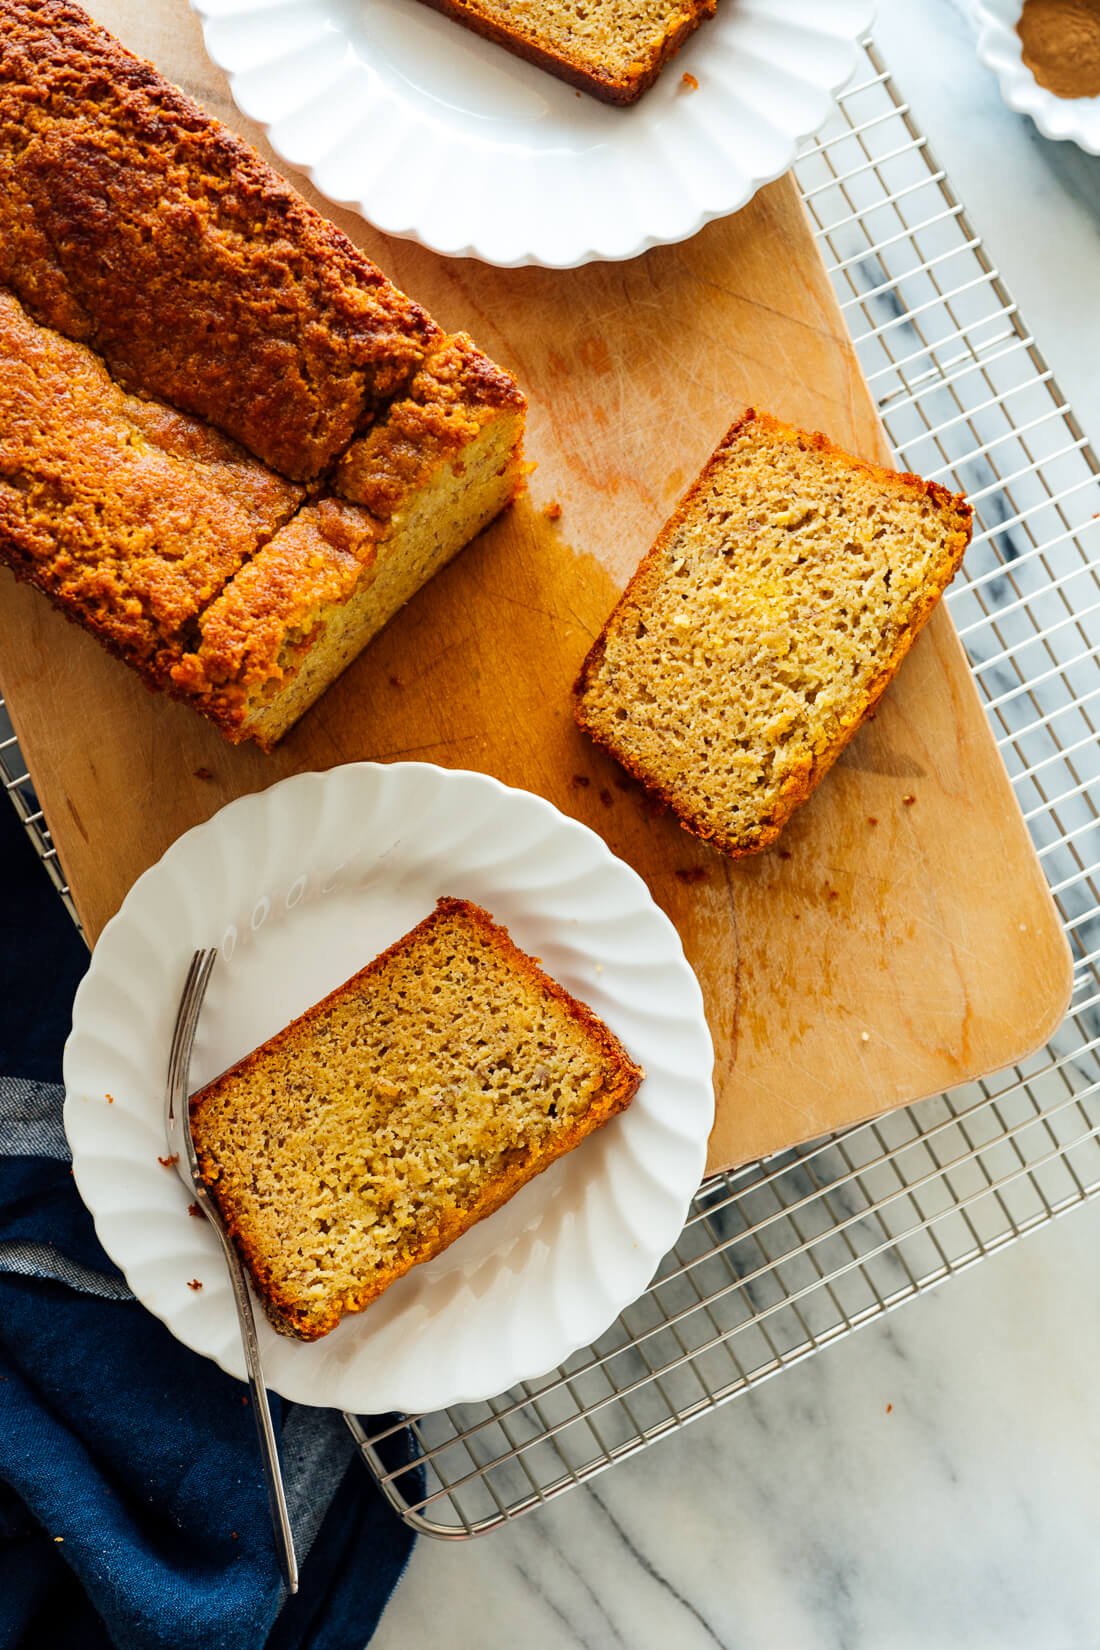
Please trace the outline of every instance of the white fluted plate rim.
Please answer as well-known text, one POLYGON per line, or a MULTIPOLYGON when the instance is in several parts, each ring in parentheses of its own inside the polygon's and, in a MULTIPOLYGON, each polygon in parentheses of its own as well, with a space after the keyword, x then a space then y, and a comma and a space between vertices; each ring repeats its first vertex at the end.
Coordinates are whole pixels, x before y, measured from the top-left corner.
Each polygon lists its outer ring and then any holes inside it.
POLYGON ((245 1368, 228 1276, 214 1233, 188 1212, 188 1192, 163 1157, 162 1095, 169 1045, 183 979, 194 949, 215 944, 220 952, 196 1039, 190 1087, 200 1086, 321 997, 425 916, 443 894, 469 898, 485 906, 546 969, 604 1018, 648 1073, 632 1105, 434 1261, 416 1268, 369 1308, 314 1344, 296 1342, 259 1323, 267 1385, 291 1401, 363 1412, 430 1411, 484 1399, 549 1371, 599 1336, 644 1289, 681 1231, 703 1171, 713 1113, 712 1050, 700 990, 675 930, 638 876, 592 831, 536 796, 482 774, 416 762, 362 763, 294 776, 231 803, 178 839, 135 884, 101 936, 78 994, 64 1058, 65 1119, 78 1191, 94 1217, 98 1237, 140 1301, 183 1343, 240 1378, 245 1368))
POLYGON ((720 0, 716 17, 703 23, 651 89, 630 109, 607 107, 414 0, 190 0, 202 23, 207 52, 227 74, 237 108, 262 126, 274 151, 332 202, 354 209, 379 229, 453 257, 473 257, 504 268, 530 264, 560 268, 633 257, 654 246, 684 241, 711 220, 734 213, 793 165, 800 143, 822 127, 858 62, 859 42, 874 18, 874 0, 720 0))

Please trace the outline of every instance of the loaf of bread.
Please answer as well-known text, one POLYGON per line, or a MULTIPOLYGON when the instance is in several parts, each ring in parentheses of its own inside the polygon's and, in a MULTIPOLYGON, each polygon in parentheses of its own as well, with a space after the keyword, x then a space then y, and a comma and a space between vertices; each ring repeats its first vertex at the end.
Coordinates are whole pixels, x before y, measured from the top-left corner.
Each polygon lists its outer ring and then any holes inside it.
POLYGON ((631 105, 654 83, 664 66, 689 36, 716 8, 716 0, 589 0, 582 6, 567 0, 534 0, 522 7, 513 0, 426 0, 433 8, 606 103, 631 105))
POLYGON ((821 779, 878 701, 960 564, 971 535, 971 507, 938 485, 853 458, 819 434, 808 434, 751 409, 733 425, 642 562, 584 663, 574 694, 578 724, 677 814, 684 827, 735 857, 765 849, 821 779))
POLYGON ((434 1256, 630 1102, 643 1075, 602 1021, 547 976, 480 907, 458 899, 442 899, 432 914, 354 977, 190 1100, 191 1125, 201 1170, 276 1328, 307 1341, 331 1331, 345 1314, 363 1309, 411 1267, 434 1256))
POLYGON ((75 6, 60 0, 2 0, 0 21, 0 278, 42 322, 95 348, 124 386, 206 418, 285 476, 306 481, 326 471, 379 405, 400 391, 441 335, 433 320, 249 148, 75 6))
POLYGON ((195 705, 232 740, 252 739, 268 749, 418 588, 510 502, 521 483, 525 403, 513 379, 461 335, 450 337, 249 149, 65 0, 0 0, 0 557, 161 690, 195 705))

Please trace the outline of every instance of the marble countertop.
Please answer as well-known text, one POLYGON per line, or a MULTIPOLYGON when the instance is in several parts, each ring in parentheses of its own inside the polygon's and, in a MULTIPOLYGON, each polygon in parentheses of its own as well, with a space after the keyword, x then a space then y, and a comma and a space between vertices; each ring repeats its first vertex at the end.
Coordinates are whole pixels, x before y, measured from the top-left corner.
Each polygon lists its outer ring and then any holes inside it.
MULTIPOLYGON (((477 1542, 420 1542, 371 1648, 397 1650, 444 1641, 450 1650, 750 1650, 1090 1650, 1100 1644, 1100 1576, 1094 1531, 1100 1527, 1100 1408, 1095 1384, 1100 1361, 1100 1202, 1059 1221, 914 1304, 905 1307, 540 1512, 477 1542)), ((1051 144, 1001 103, 996 82, 978 63, 966 0, 880 0, 878 43, 1087 432, 1100 439, 1100 163, 1067 144, 1051 144)))

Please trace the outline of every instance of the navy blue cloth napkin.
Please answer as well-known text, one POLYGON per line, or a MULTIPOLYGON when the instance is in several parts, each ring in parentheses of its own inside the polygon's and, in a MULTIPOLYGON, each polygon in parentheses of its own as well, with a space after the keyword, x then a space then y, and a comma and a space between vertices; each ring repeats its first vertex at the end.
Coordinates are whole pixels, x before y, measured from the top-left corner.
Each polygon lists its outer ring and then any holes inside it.
MULTIPOLYGON (((0 1201, 0 1650, 100 1650, 363 1650, 407 1561, 413 1540, 354 1457, 350 1435, 338 1414, 272 1400, 302 1571, 300 1594, 283 1604, 247 1388, 183 1347, 136 1301, 101 1248, 73 1185, 61 1120, 60 1057, 75 987, 88 958, 7 802, 0 798, 0 1074, 0 1201)), ((391 1441, 394 1467, 408 1460, 408 1435, 400 1430, 391 1441)))

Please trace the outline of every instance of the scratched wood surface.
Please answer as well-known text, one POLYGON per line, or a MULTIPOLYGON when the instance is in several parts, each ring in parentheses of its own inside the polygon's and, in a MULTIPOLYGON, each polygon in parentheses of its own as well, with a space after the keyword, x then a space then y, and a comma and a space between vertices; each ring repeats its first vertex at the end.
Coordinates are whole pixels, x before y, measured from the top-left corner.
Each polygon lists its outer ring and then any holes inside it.
MULTIPOLYGON (((230 748, 186 708, 156 699, 37 596, 0 575, 0 677, 87 934, 94 940, 137 876, 182 832, 233 798, 290 774, 355 759, 411 757, 481 770, 540 793, 599 831, 641 874, 675 923, 702 984, 716 1050, 717 1115, 709 1166, 729 1167, 1011 1063, 1043 1041, 1061 1017, 1069 991, 1069 958, 1060 927, 947 614, 937 613, 872 722, 769 855, 734 865, 685 835, 574 730, 568 687, 618 591, 684 488, 742 406, 753 402, 872 456, 887 456, 875 414, 790 179, 764 190, 740 216, 632 262, 564 272, 498 271, 387 239, 311 197, 448 327, 463 326, 518 375, 530 396, 529 455, 537 464, 529 495, 417 598, 271 756, 230 748), (543 512, 551 500, 563 506, 557 523, 543 512)), ((100 0, 95 15, 267 154, 261 135, 232 108, 224 76, 205 59, 194 17, 173 0, 100 0)))

